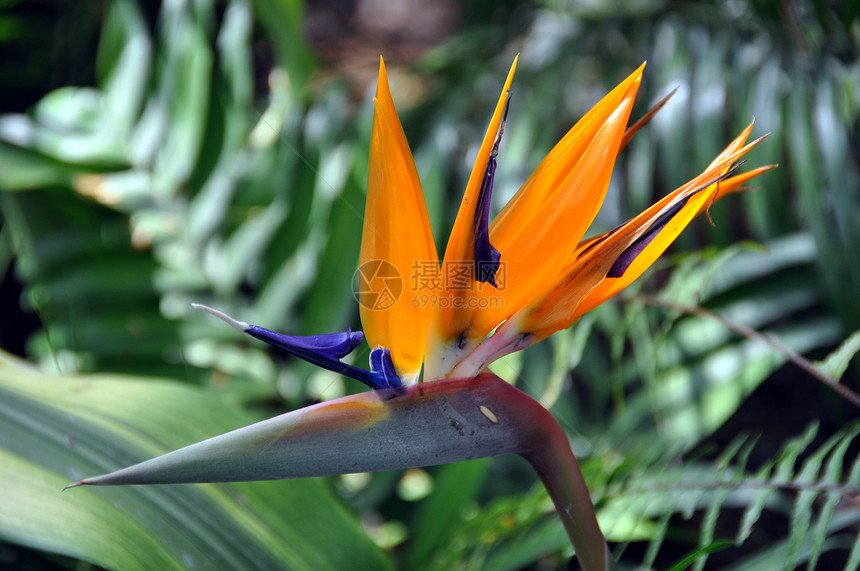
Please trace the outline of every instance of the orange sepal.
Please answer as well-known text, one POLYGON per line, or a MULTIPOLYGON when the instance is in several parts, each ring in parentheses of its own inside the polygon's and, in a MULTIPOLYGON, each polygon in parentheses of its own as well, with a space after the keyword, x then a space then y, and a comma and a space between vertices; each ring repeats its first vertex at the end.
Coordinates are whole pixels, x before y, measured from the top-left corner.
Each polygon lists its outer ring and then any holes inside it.
POLYGON ((775 168, 779 165, 773 164, 759 167, 747 172, 736 175, 726 179, 720 183, 716 193, 711 203, 703 206, 699 213, 707 210, 709 204, 716 202, 730 194, 740 192, 746 189, 744 186, 748 181, 765 172, 775 168))
POLYGON ((414 288, 413 278, 417 266, 438 267, 438 260, 422 189, 415 164, 391 97, 384 63, 380 57, 380 70, 374 109, 369 165, 367 195, 360 256, 360 313, 365 335, 371 347, 381 345, 389 349, 397 372, 406 383, 417 379, 423 359, 432 306, 421 302, 421 295, 431 293, 424 283, 414 288))
POLYGON ((767 169, 757 169, 749 175, 739 175, 721 180, 733 163, 761 141, 757 140, 740 149, 738 142, 746 139, 748 129, 731 144, 707 170, 616 230, 583 242, 574 261, 561 273, 554 286, 531 307, 518 316, 511 325, 531 334, 535 340, 544 338, 553 332, 569 326, 583 314, 599 305, 628 285, 640 275, 659 257, 696 215, 703 211, 718 197, 737 189, 739 185, 767 169), (670 217, 626 266, 618 277, 607 276, 622 254, 641 237, 654 228, 655 223, 670 212, 670 217), (720 190, 725 183, 730 190, 720 190))
POLYGON ((447 244, 442 266, 442 289, 439 293, 439 307, 435 315, 431 334, 428 344, 426 365, 429 376, 433 378, 437 371, 444 367, 443 362, 451 346, 467 330, 474 308, 468 300, 475 295, 477 287, 474 271, 466 272, 459 265, 474 264, 475 231, 474 224, 479 196, 494 143, 500 128, 518 61, 518 54, 512 64, 477 156, 447 244), (446 272, 451 269, 461 272, 458 282, 447 279, 446 272))
POLYGON ((632 125, 627 128, 623 137, 620 149, 623 150, 637 132, 650 122, 654 117, 665 105, 678 90, 680 88, 676 87, 653 106, 649 110, 645 115, 638 120, 632 125))
POLYGON ((557 274, 559 267, 563 266, 598 212, 604 198, 643 72, 644 64, 599 102, 562 138, 493 222, 490 231, 490 241, 502 253, 506 282, 504 289, 497 291, 485 286, 480 288, 482 295, 498 297, 493 303, 483 303, 481 309, 475 312, 471 325, 476 337, 482 337, 507 318, 530 302, 557 274))

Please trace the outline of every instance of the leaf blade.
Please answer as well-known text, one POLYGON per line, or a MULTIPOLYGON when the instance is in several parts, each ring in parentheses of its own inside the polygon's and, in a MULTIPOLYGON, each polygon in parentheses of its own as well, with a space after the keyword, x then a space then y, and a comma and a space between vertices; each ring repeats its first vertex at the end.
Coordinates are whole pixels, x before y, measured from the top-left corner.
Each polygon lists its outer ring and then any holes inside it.
POLYGON ((4 485, 0 491, 0 538, 80 558, 109 568, 144 569, 155 562, 160 568, 194 568, 211 567, 294 569, 341 568, 360 561, 374 568, 392 566, 383 553, 363 534, 357 523, 318 481, 308 480, 217 486, 211 485, 114 488, 60 493, 61 486, 71 478, 95 471, 108 470, 201 436, 249 422, 248 415, 224 403, 214 394, 174 383, 103 376, 62 379, 41 373, 0 353, 0 455, 4 485))

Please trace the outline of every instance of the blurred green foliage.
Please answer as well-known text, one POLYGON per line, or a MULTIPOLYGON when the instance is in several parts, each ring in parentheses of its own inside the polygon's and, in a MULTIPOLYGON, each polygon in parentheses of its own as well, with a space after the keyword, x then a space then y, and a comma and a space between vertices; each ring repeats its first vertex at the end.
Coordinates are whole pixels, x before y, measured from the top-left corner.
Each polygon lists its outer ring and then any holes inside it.
MULTIPOLYGON (((495 208, 505 202, 563 133, 606 91, 647 59, 639 112, 677 86, 678 94, 621 156, 595 230, 611 228, 696 174, 755 116, 756 134, 771 134, 749 157, 754 164, 781 164, 755 181, 758 190, 723 201, 684 234, 674 252, 639 286, 674 302, 700 304, 775 338, 794 351, 823 359, 860 326, 860 266, 852 254, 860 240, 860 57, 860 21, 856 5, 798 0, 673 3, 651 0, 628 2, 450 3, 454 16, 422 42, 366 25, 351 3, 302 5, 295 0, 64 3, 41 0, 0 6, 3 110, 0 122, 0 258, 10 292, 21 286, 20 305, 0 320, 2 347, 17 346, 27 314, 39 316, 34 330, 26 332, 26 355, 43 373, 5 356, 0 371, 0 452, 9 471, 0 490, 0 534, 17 557, 54 564, 37 550, 68 555, 116 569, 140 566, 134 550, 103 550, 91 530, 60 525, 52 513, 87 513, 103 537, 131 542, 137 532, 180 568, 203 564, 171 550, 169 537, 184 525, 195 531, 194 548, 204 551, 223 534, 259 534, 259 555, 226 546, 218 566, 267 567, 342 567, 343 544, 364 560, 413 568, 501 568, 562 564, 570 555, 567 540, 534 476, 516 459, 473 462, 430 469, 421 490, 406 493, 401 473, 346 477, 329 482, 351 512, 340 509, 325 486, 290 483, 222 488, 185 486, 150 493, 117 490, 113 506, 140 506, 128 529, 108 523, 104 496, 53 495, 54 488, 88 470, 103 471, 256 418, 360 389, 336 376, 282 359, 189 309, 191 300, 216 306, 250 322, 291 333, 323 333, 359 323, 351 291, 361 229, 371 109, 369 102, 379 52, 387 58, 394 96, 419 167, 436 236, 445 237, 502 80, 515 53, 522 53, 498 172, 495 208), (167 438, 152 421, 160 416, 135 402, 144 396, 180 403, 167 438), (116 396, 114 405, 58 396, 90 383, 116 396), (301 499, 318 543, 293 528, 296 512, 279 507, 301 499), (345 22, 343 29, 321 28, 310 45, 304 38, 310 21, 345 22), (389 557, 357 533, 357 520, 389 557), (113 373, 108 379, 78 378, 76 374, 113 373), (210 515, 182 520, 182 509, 210 515)), ((667 568, 690 554, 695 568, 855 567, 860 558, 856 507, 848 500, 860 490, 854 410, 764 345, 735 335, 716 321, 647 306, 634 299, 604 306, 549 341, 495 366, 496 372, 543 399, 567 429, 622 567, 667 568)), ((842 371, 857 351, 856 336, 838 355, 842 371)), ((842 381, 856 389, 856 361, 842 381)))

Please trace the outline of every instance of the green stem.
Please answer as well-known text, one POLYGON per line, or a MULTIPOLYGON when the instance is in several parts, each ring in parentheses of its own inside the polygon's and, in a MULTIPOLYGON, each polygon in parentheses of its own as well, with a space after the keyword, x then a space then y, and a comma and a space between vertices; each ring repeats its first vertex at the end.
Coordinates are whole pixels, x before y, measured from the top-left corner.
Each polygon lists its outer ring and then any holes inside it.
POLYGON ((553 501, 559 516, 574 548, 578 559, 584 571, 602 571, 614 569, 614 563, 597 521, 590 495, 578 463, 570 447, 567 437, 555 419, 549 412, 545 410, 546 414, 542 420, 544 432, 542 445, 526 453, 521 454, 532 466, 540 478, 553 501))

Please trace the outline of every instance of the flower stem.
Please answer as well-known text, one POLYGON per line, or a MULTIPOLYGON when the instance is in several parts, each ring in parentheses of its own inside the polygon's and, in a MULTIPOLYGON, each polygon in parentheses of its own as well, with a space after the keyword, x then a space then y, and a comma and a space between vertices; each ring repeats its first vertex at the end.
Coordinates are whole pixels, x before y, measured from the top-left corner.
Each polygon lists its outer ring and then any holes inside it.
POLYGON ((597 521, 590 495, 578 463, 570 447, 567 437, 555 419, 549 412, 545 410, 546 414, 542 420, 543 442, 541 446, 521 454, 532 466, 542 481, 552 500, 573 546, 583 571, 601 571, 614 569, 615 565, 597 521))

